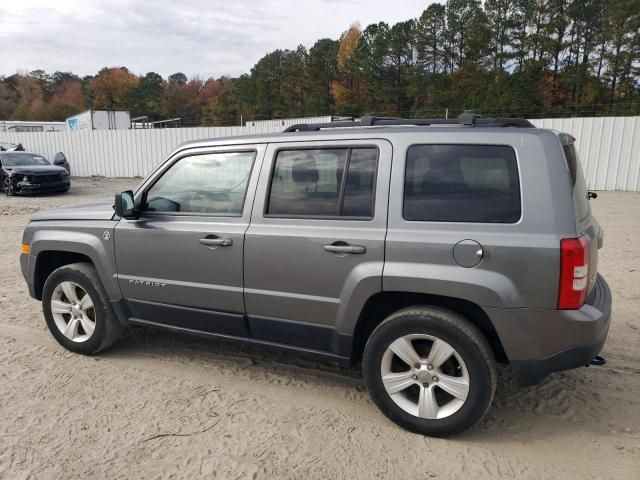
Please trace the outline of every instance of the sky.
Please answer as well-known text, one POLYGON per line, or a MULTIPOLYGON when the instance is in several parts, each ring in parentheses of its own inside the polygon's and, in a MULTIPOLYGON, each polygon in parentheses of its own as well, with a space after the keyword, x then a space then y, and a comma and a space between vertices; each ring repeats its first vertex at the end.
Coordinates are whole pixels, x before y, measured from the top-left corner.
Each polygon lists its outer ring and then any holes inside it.
POLYGON ((300 44, 310 47, 320 38, 337 38, 355 21, 364 26, 382 21, 391 24, 420 16, 431 0, 147 0, 0 0, 0 75, 41 69, 51 73, 55 71, 70 71, 80 75, 94 74, 103 67, 125 66, 138 75, 154 71, 165 77, 178 71, 205 79, 225 75, 236 76, 247 72, 265 54, 276 49, 293 49, 300 44))

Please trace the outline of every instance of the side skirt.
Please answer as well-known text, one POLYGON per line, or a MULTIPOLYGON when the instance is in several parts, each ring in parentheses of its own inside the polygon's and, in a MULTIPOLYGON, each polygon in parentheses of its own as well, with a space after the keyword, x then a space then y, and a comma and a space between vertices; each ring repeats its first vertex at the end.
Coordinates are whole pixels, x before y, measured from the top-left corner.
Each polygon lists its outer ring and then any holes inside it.
POLYGON ((151 321, 134 318, 129 318, 128 323, 132 325, 156 328, 182 334, 192 335, 204 338, 229 341, 262 346, 276 349, 290 351, 312 358, 320 360, 339 364, 341 366, 347 367, 351 366, 351 362, 350 357, 338 355, 327 352, 286 344, 257 339, 246 337, 241 337, 216 333, 159 323, 151 321))
POLYGON ((162 329, 174 332, 207 338, 260 345, 271 348, 295 352, 305 356, 345 366, 351 366, 351 355, 352 336, 338 333, 335 329, 329 326, 247 315, 212 311, 137 300, 122 300, 110 302, 118 319, 124 326, 142 326, 162 329))

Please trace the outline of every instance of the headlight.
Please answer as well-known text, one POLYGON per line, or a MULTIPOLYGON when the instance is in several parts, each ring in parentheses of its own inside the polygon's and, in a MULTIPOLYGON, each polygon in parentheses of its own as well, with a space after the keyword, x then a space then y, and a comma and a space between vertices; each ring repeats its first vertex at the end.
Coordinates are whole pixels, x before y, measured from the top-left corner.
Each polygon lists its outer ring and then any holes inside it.
POLYGON ((66 169, 63 173, 62 171, 62 176, 69 176, 69 172, 67 172, 66 169))

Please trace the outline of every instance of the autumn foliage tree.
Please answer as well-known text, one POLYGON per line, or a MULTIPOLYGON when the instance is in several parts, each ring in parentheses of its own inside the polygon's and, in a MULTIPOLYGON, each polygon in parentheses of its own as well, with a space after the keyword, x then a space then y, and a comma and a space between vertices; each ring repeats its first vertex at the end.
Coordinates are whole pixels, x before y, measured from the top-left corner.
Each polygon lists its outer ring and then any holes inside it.
POLYGON ((56 87, 50 100, 47 105, 47 117, 51 119, 63 119, 82 111, 86 108, 86 101, 81 80, 66 80, 60 85, 56 87))
POLYGON ((350 109, 357 104, 361 97, 362 84, 359 69, 355 57, 356 52, 362 36, 362 29, 359 23, 354 23, 341 36, 338 44, 337 67, 337 75, 332 85, 332 93, 335 99, 337 108, 341 110, 350 109))
POLYGON ((95 108, 125 108, 127 101, 132 90, 138 86, 139 79, 124 67, 118 68, 106 68, 100 71, 96 77, 91 82, 90 90, 92 97, 92 106, 95 108))
POLYGON ((42 114, 44 105, 43 90, 36 77, 29 75, 17 74, 10 78, 14 90, 16 94, 17 101, 13 115, 17 120, 27 120, 37 118, 42 114))

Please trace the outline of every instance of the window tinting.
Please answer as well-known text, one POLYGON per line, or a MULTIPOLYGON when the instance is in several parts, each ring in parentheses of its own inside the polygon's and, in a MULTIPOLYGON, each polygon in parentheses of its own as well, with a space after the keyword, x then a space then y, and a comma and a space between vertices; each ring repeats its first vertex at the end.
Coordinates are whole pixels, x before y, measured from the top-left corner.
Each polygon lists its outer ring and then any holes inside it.
POLYGON ((188 156, 176 161, 146 193, 145 211, 160 213, 190 213, 232 215, 241 215, 243 207, 245 195, 256 152, 235 152, 231 153, 218 153, 188 156))
POLYGON ((577 152, 573 144, 563 146, 563 148, 573 187, 573 200, 578 220, 582 220, 588 216, 591 212, 588 198, 587 196, 588 192, 580 160, 579 160, 577 152))
POLYGON ((342 216, 363 217, 373 217, 373 197, 377 166, 377 149, 353 149, 351 154, 346 182, 342 212, 342 216))
POLYGON ((515 154, 512 148, 504 146, 472 145, 417 145, 409 148, 406 165, 404 200, 404 218, 413 221, 477 222, 486 223, 516 223, 521 215, 520 189, 515 154))
POLYGON ((280 216, 309 217, 371 217, 373 213, 373 196, 377 163, 377 148, 338 148, 326 149, 284 150, 277 153, 269 196, 267 214, 280 216), (343 179, 344 170, 347 169, 347 177, 343 179))

